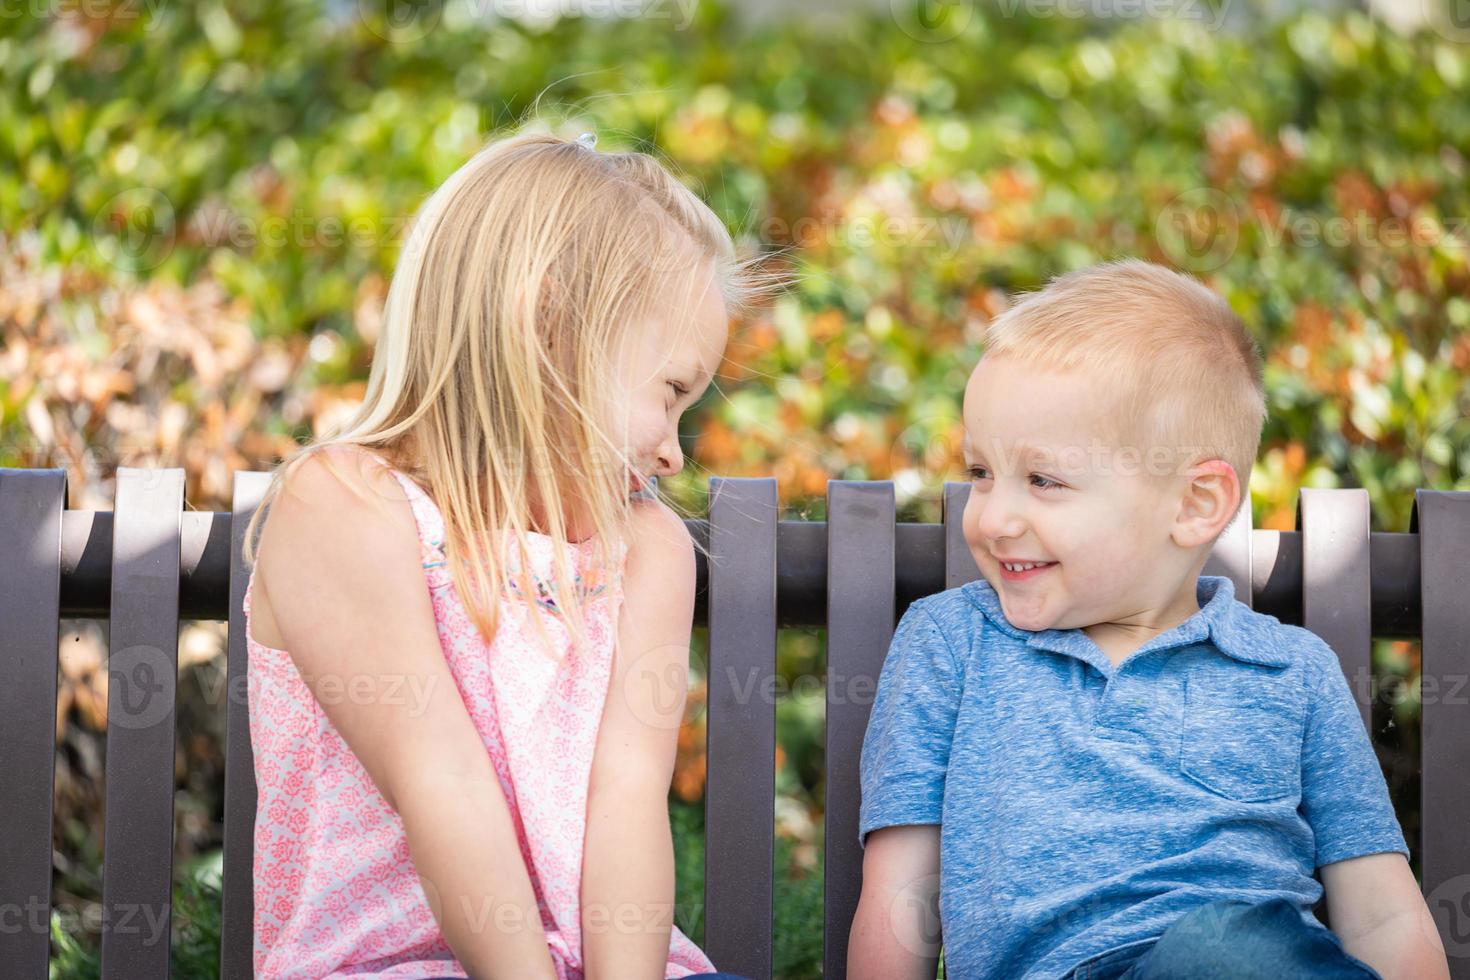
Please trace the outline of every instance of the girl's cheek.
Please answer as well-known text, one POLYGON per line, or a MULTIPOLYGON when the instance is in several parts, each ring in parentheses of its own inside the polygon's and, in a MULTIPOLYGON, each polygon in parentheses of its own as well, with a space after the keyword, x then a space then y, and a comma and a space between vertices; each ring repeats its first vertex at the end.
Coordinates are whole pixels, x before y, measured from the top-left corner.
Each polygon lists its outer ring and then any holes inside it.
POLYGON ((630 427, 636 442, 646 443, 651 432, 656 431, 657 424, 661 417, 653 409, 644 408, 637 411, 632 415, 630 427))

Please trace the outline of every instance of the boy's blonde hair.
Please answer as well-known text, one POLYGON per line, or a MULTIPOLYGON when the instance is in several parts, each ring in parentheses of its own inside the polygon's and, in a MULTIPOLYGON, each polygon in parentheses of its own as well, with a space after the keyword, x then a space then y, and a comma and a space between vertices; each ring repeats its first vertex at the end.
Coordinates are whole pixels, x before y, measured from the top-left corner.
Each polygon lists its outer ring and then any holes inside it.
MULTIPOLYGON (((524 132, 486 145, 430 195, 417 213, 393 277, 363 402, 352 418, 282 460, 245 535, 245 562, 254 563, 253 543, 261 516, 289 473, 314 453, 333 445, 365 446, 425 487, 445 517, 447 555, 455 584, 486 642, 494 638, 508 557, 497 548, 470 547, 512 531, 525 571, 533 501, 542 511, 555 544, 555 598, 579 647, 586 642, 584 611, 568 556, 566 501, 580 498, 593 526, 594 558, 609 570, 632 514, 627 481, 638 465, 623 454, 627 433, 608 431, 627 393, 617 387, 618 361, 650 318, 671 313, 672 332, 685 336, 701 284, 711 272, 732 312, 758 289, 753 260, 737 261, 731 237, 717 216, 652 157, 642 153, 610 153, 551 135, 524 132)), ((528 603, 538 592, 524 573, 517 580, 528 603)))
POLYGON ((988 327, 984 357, 1012 358, 1043 370, 1088 372, 1109 399, 1098 411, 1116 447, 1127 447, 1140 453, 1143 472, 1169 476, 1198 461, 1220 457, 1235 468, 1243 499, 1249 499, 1249 481, 1267 412, 1260 347, 1225 300, 1194 278, 1142 260, 1125 260, 1101 264, 1055 278, 1042 290, 1030 294, 996 318, 988 327), (1164 474, 1148 455, 1161 452, 1168 461, 1164 474))

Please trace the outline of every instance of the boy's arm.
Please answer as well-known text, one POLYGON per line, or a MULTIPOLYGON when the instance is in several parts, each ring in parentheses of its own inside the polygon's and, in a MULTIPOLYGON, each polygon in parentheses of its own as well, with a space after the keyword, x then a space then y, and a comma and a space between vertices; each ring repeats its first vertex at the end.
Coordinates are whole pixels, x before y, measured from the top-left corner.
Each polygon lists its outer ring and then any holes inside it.
POLYGON ((1387 980, 1432 980, 1449 977, 1445 950, 1434 921, 1408 864, 1401 853, 1390 852, 1366 855, 1321 866, 1321 872, 1332 930, 1338 935, 1348 953, 1370 965, 1387 980))
POLYGON ((1370 964, 1386 978, 1448 978, 1448 968, 1438 932, 1407 862, 1408 851, 1370 737, 1337 656, 1324 641, 1299 626, 1308 645, 1302 652, 1311 659, 1306 677, 1308 704, 1302 747, 1302 813, 1314 835, 1315 865, 1320 869, 1333 931, 1350 954, 1370 964))
POLYGON ((867 837, 863 860, 861 894, 849 937, 847 973, 852 980, 935 980, 941 942, 938 906, 940 859, 940 828, 939 824, 890 826, 872 831, 867 837))
POLYGON ((922 601, 912 604, 901 617, 882 666, 865 733, 860 760, 861 794, 858 841, 864 851, 859 904, 849 934, 848 974, 856 980, 887 980, 891 977, 934 980, 940 948, 939 892, 941 861, 941 821, 948 764, 963 688, 963 666, 951 647, 941 622, 922 601))

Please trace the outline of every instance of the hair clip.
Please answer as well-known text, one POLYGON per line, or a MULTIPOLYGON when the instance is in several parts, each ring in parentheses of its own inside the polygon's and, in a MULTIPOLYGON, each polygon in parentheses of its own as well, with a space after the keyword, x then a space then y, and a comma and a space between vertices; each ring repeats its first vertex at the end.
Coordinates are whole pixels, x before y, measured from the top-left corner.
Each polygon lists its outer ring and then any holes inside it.
POLYGON ((575 142, 589 149, 595 149, 598 138, 596 132, 584 132, 575 139, 575 142))

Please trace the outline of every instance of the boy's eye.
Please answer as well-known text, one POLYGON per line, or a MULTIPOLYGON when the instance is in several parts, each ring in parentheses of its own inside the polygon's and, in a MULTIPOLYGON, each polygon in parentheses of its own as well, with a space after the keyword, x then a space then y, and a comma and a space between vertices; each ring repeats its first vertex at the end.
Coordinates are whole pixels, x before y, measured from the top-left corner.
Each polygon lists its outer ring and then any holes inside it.
MULTIPOLYGON (((1048 490, 1059 488, 1060 484, 1038 474, 1032 474, 1032 478, 1037 489, 1048 490)), ((975 480, 985 479, 989 477, 988 469, 980 466, 973 466, 968 469, 970 477, 975 480)))

